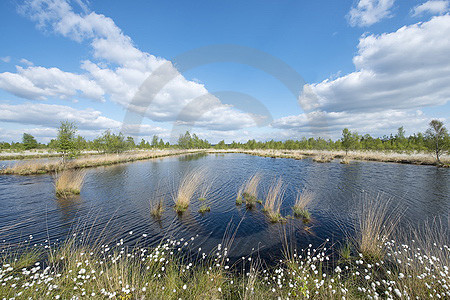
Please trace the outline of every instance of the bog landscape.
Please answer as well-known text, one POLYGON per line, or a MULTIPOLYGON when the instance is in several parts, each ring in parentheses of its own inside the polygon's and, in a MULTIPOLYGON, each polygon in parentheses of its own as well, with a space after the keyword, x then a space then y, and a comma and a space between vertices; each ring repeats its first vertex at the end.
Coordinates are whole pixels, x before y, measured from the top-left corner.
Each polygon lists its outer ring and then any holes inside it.
POLYGON ((46 0, 0 3, 1 37, 11 41, 0 48, 0 277, 0 299, 450 299, 450 139, 448 128, 450 89, 450 1, 433 0, 402 3, 395 1, 362 0, 347 4, 330 1, 304 3, 257 1, 220 3, 175 1, 170 4, 156 1, 117 2, 46 0))

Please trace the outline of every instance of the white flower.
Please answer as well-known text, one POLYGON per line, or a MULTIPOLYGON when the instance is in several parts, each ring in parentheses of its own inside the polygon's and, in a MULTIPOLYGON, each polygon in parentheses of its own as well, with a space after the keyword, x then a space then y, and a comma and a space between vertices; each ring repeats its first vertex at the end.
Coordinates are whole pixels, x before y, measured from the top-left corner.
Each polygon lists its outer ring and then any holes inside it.
POLYGON ((185 285, 187 284, 183 285, 183 290, 186 290, 187 289, 187 285, 185 285))

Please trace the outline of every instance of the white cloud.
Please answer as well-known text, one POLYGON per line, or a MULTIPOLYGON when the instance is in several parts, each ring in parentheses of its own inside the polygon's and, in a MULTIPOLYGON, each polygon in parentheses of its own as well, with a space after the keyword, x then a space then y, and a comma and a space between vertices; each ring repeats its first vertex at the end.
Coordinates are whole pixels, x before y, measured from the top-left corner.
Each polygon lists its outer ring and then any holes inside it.
POLYGON ((78 110, 68 106, 60 105, 54 105, 38 103, 10 104, 0 104, 0 121, 5 122, 12 122, 31 125, 41 125, 55 128, 59 127, 61 121, 67 120, 72 122, 76 122, 80 129, 110 129, 120 128, 122 123, 103 116, 101 112, 91 109, 78 110))
POLYGON ((32 67, 24 68, 16 65, 17 73, 12 73, 8 72, 0 73, 0 88, 20 97, 27 99, 37 99, 44 100, 50 97, 54 98, 67 99, 76 96, 79 92, 84 97, 101 101, 105 101, 103 97, 104 93, 103 89, 93 80, 89 79, 87 76, 65 72, 57 68, 32 67))
POLYGON ((33 62, 30 61, 24 58, 23 57, 20 61, 20 63, 21 63, 28 66, 32 66, 34 65, 33 62))
POLYGON ((321 83, 306 85, 299 99, 301 106, 307 110, 313 109, 327 111, 356 111, 360 112, 411 109, 416 109, 426 106, 433 106, 446 104, 450 99, 450 46, 450 15, 443 15, 426 22, 403 27, 395 32, 378 35, 363 36, 360 40, 358 47, 358 53, 353 60, 357 71, 333 80, 325 80, 321 83))
POLYGON ((420 110, 413 112, 408 112, 397 110, 387 110, 378 112, 332 112, 316 111, 293 116, 289 116, 278 119, 272 123, 272 127, 279 129, 283 129, 285 137, 293 137, 300 138, 300 135, 318 136, 335 138, 339 137, 343 128, 347 128, 357 131, 362 134, 369 133, 375 135, 383 135, 391 132, 401 126, 405 126, 406 129, 410 129, 416 132, 425 129, 429 119, 420 110))
POLYGON ((434 15, 439 14, 443 14, 449 11, 449 1, 445 0, 431 0, 416 6, 411 10, 412 15, 415 16, 419 16, 425 13, 433 14, 434 15))
POLYGON ((392 15, 390 11, 394 4, 395 0, 359 0, 355 6, 353 6, 347 16, 350 25, 353 26, 360 26, 360 27, 372 25, 382 20, 382 19, 391 17, 392 15))
POLYGON ((10 56, 6 56, 4 57, 0 57, 0 61, 1 60, 6 63, 9 63, 11 59, 11 57, 10 56))
POLYGON ((197 82, 188 80, 168 61, 137 49, 130 38, 119 29, 112 19, 94 12, 86 13, 86 6, 81 2, 84 14, 77 14, 67 2, 60 0, 29 0, 19 10, 35 22, 40 29, 55 32, 78 42, 88 42, 93 50, 93 58, 98 61, 89 60, 83 61, 81 67, 87 73, 83 74, 73 74, 64 72, 56 68, 31 67, 27 69, 19 68, 17 73, 0 73, 0 87, 17 95, 29 99, 45 99, 51 97, 67 98, 72 97, 78 92, 84 97, 98 100, 106 97, 128 109, 146 116, 155 121, 168 122, 174 121, 191 123, 213 129, 230 130, 254 126, 258 117, 241 112, 229 105, 225 105, 214 96, 203 97, 209 93, 204 85, 197 82), (195 99, 202 99, 197 101, 196 114, 188 114, 185 108, 195 99), (158 70, 158 76, 141 86, 154 70, 158 70), (59 80, 62 76, 53 77, 49 75, 58 71, 65 76, 64 80, 59 80), (38 73, 48 75, 44 80, 38 73), (154 80, 158 81, 155 89, 154 80))
POLYGON ((79 130, 79 134, 88 138, 93 138, 99 135, 105 130, 110 129, 116 132, 122 131, 128 135, 149 137, 155 134, 166 136, 168 135, 168 130, 163 128, 146 124, 129 124, 123 125, 123 123, 103 116, 101 112, 89 108, 81 110, 63 105, 54 105, 38 103, 10 104, 0 103, 0 122, 39 126, 39 127, 20 130, 3 130, 4 137, 13 137, 20 140, 20 135, 24 132, 49 139, 54 138, 61 121, 66 121, 75 122, 79 130))

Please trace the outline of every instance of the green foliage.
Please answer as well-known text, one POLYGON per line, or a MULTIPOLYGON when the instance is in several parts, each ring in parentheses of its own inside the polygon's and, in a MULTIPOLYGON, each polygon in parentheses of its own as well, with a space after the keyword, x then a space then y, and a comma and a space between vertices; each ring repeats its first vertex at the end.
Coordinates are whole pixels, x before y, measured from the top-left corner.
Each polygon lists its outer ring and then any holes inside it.
POLYGON ((117 134, 113 133, 109 130, 106 130, 102 135, 97 142, 98 142, 103 152, 110 153, 119 153, 124 151, 127 150, 127 142, 126 142, 123 134, 121 133, 117 134))
POLYGON ((188 130, 184 135, 180 135, 179 139, 178 140, 178 147, 182 148, 183 149, 202 149, 209 148, 212 146, 211 145, 207 140, 203 140, 199 138, 196 134, 191 135, 188 130))
POLYGON ((359 139, 360 141, 358 134, 355 132, 352 133, 349 129, 345 128, 344 128, 342 133, 341 144, 346 153, 350 150, 353 150, 359 148, 359 139))
POLYGON ((24 133, 22 139, 23 148, 26 150, 28 150, 38 148, 38 144, 35 138, 30 134, 24 133))
POLYGON ((429 150, 435 152, 437 162, 440 163, 440 155, 444 152, 442 151, 448 150, 449 146, 449 135, 444 125, 441 121, 435 119, 429 122, 429 127, 425 133, 427 141, 426 145, 429 150))
POLYGON ((58 133, 56 141, 56 150, 63 154, 64 160, 67 156, 71 157, 75 156, 77 152, 77 148, 75 136, 77 131, 76 125, 72 122, 67 121, 63 121, 58 129, 58 133))

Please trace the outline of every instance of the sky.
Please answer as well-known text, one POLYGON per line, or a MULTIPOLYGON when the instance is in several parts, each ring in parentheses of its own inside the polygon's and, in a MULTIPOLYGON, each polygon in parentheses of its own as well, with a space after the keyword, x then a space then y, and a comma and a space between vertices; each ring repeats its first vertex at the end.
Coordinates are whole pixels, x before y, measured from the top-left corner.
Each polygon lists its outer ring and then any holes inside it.
POLYGON ((24 132, 32 134, 42 143, 55 137, 61 121, 75 122, 80 135, 92 140, 107 129, 134 137, 136 141, 157 135, 167 141, 175 142, 180 133, 189 130, 215 144, 223 139, 228 143, 232 141, 301 139, 307 137, 339 138, 343 128, 378 136, 397 132, 397 127, 404 126, 407 134, 425 131, 430 119, 441 119, 447 126, 450 109, 450 0, 362 0, 274 1, 270 0, 228 1, 168 1, 6 0, 0 3, 0 141, 20 141, 24 132))

